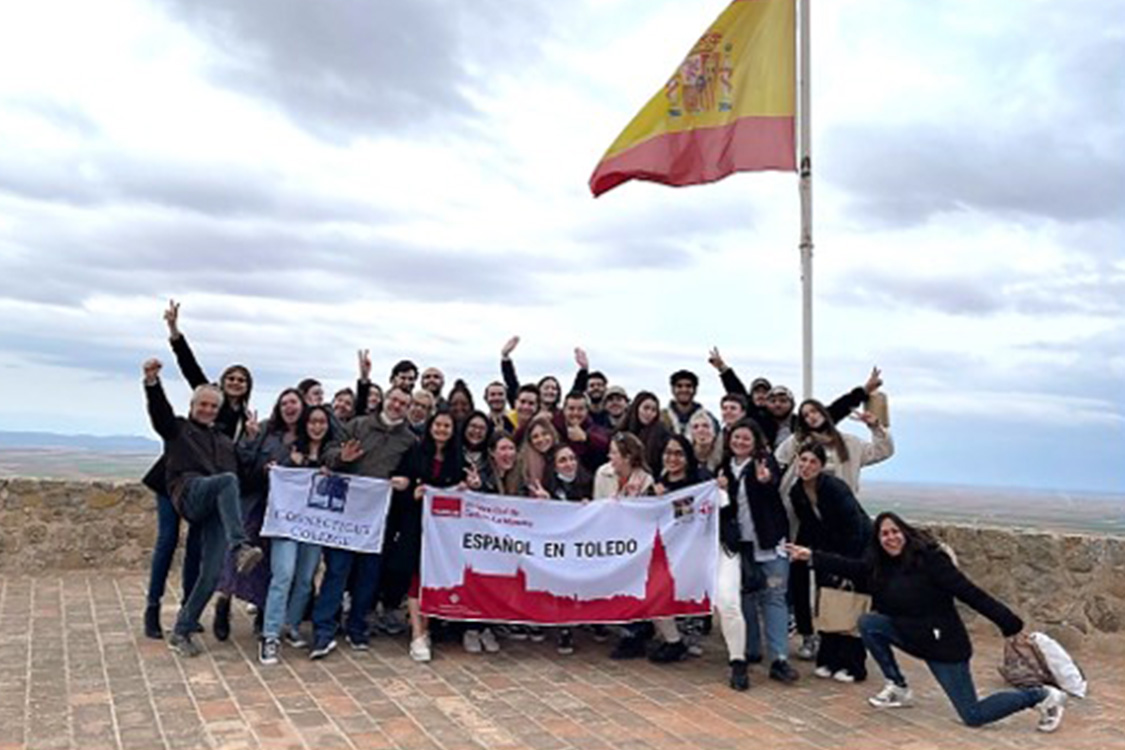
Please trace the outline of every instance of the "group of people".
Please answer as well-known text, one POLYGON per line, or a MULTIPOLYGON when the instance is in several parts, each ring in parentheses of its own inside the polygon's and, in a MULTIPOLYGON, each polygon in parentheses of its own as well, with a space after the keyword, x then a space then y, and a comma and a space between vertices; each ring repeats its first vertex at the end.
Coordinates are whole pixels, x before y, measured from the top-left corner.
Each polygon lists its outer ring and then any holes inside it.
MULTIPOLYGON (((882 671, 887 685, 870 702, 879 707, 904 707, 913 699, 890 650, 892 645, 925 659, 966 723, 975 726, 1031 705, 1041 709, 1040 730, 1052 731, 1062 714, 1062 694, 1052 688, 1021 689, 978 700, 968 668, 969 643, 952 602, 957 598, 984 613, 1011 637, 1023 630, 1020 618, 971 584, 932 538, 890 513, 871 520, 857 498, 862 467, 885 460, 895 452, 890 433, 873 409, 859 411, 882 386, 880 371, 828 404, 809 398, 797 404, 790 389, 758 377, 747 386, 714 348, 708 359, 725 387, 717 417, 696 400, 699 377, 687 369, 671 373, 669 402, 646 390, 631 395, 590 366, 584 350, 575 349, 576 374, 567 391, 553 375, 532 383, 520 381, 512 358, 520 339, 512 337, 501 349, 500 379, 485 386, 479 410, 467 383, 457 379, 447 391, 443 371, 404 360, 394 365, 385 389, 372 381, 370 352, 359 351, 357 386, 336 391, 329 402, 322 383, 310 377, 279 393, 265 421, 250 406, 253 378, 246 365, 231 365, 213 382, 200 366, 179 327, 179 305, 172 301, 165 313, 173 354, 192 392, 188 416, 177 417, 163 388, 159 359, 143 363, 146 398, 152 425, 164 440, 164 454, 144 479, 157 496, 158 530, 144 620, 146 636, 163 639, 160 605, 183 519, 189 523, 183 566, 183 600, 167 644, 184 657, 200 654, 201 616, 215 593, 213 633, 220 642, 230 636, 232 596, 254 606, 261 664, 277 664, 284 643, 322 660, 343 641, 356 652, 368 649, 373 617, 388 632, 399 630, 394 616, 406 603, 411 657, 420 663, 432 659, 432 626, 456 635, 469 653, 496 653, 502 638, 545 640, 546 629, 502 623, 430 623, 419 609, 422 501, 426 488, 457 488, 542 500, 579 501, 655 496, 715 478, 722 492, 715 612, 729 656, 729 685, 738 691, 750 688, 749 664, 766 661, 769 678, 789 685, 801 678, 789 661, 791 627, 801 636, 796 657, 816 660, 814 675, 847 683, 865 680, 868 651, 882 671), (394 490, 381 555, 260 536, 267 504, 270 467, 304 467, 389 480, 394 490), (842 587, 872 593, 875 611, 858 621, 858 634, 814 632, 812 591, 842 587), (863 439, 837 427, 849 414, 862 421, 870 433, 863 439)), ((676 662, 698 648, 694 636, 709 625, 709 618, 662 618, 622 625, 610 657, 676 662)), ((572 628, 551 628, 561 655, 575 648, 572 628)), ((608 638, 607 627, 593 626, 595 640, 608 638)))

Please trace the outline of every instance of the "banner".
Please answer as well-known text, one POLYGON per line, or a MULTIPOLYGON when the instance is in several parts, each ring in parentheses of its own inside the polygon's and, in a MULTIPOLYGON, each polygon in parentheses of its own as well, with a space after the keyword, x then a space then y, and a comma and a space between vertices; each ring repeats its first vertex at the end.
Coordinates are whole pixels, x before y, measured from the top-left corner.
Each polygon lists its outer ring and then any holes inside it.
POLYGON ((555 624, 626 622, 668 616, 710 614, 714 599, 718 548, 718 492, 716 482, 708 482, 659 497, 599 500, 582 503, 431 490, 425 496, 421 577, 421 609, 424 614, 450 619, 555 624))
POLYGON ((388 480, 339 474, 324 474, 318 470, 275 467, 270 468, 268 502, 261 534, 266 537, 277 537, 365 553, 381 553, 386 519, 392 490, 388 480))

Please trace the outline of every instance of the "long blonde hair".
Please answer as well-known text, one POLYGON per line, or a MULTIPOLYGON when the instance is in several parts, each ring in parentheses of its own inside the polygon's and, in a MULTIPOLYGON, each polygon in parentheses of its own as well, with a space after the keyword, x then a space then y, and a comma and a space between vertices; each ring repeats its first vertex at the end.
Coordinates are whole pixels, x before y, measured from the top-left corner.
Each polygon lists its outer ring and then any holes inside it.
POLYGON ((552 448, 560 444, 560 439, 558 433, 553 424, 551 415, 539 414, 534 417, 528 422, 527 427, 523 434, 517 457, 516 469, 526 485, 536 482, 543 482, 548 468, 548 456, 540 453, 532 446, 531 441, 532 432, 540 427, 547 430, 552 439, 552 448))

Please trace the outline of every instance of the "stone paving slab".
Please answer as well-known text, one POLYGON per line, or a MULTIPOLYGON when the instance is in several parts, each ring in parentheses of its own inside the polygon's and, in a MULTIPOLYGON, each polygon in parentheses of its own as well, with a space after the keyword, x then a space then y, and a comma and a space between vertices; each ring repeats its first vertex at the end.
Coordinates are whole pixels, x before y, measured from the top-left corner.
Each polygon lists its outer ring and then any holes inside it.
MULTIPOLYGON (((983 730, 964 727, 923 665, 906 657, 902 663, 918 698, 916 708, 877 712, 864 701, 881 680, 849 686, 805 676, 795 687, 769 682, 760 666, 752 670, 752 690, 736 694, 726 686, 725 658, 720 638, 709 639, 704 657, 662 667, 645 661, 615 662, 607 659, 608 646, 580 637, 575 655, 557 656, 551 643, 506 642, 500 655, 467 655, 458 644, 438 644, 432 664, 418 666, 407 657, 406 639, 375 638, 369 653, 353 653, 344 648, 317 663, 289 649, 278 667, 259 666, 249 618, 237 606, 233 637, 225 644, 204 635, 206 654, 196 659, 179 659, 161 642, 144 639, 139 616, 144 603, 144 576, 99 574, 0 578, 0 750, 71 748, 204 748, 464 750, 498 749, 665 750, 784 746, 788 748, 931 750, 943 748, 1125 748, 1125 653, 1085 653, 1080 658, 1092 683, 1091 698, 1071 702, 1062 729, 1052 736, 1034 731, 1036 712, 1024 712, 983 730)), ((979 636, 973 673, 984 693, 1003 686, 994 668, 1001 650, 998 635, 979 636)))

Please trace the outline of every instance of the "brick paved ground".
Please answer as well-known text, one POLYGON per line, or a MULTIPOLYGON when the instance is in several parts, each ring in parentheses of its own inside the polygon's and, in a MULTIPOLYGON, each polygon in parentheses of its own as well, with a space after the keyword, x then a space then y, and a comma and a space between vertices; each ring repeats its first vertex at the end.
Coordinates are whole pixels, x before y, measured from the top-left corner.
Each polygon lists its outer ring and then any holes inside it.
MULTIPOLYGON (((281 666, 259 667, 249 619, 236 607, 235 637, 224 645, 205 637, 206 654, 194 660, 177 659, 162 643, 143 639, 139 620, 145 580, 139 575, 71 575, 0 579, 0 748, 400 748, 407 750, 490 748, 667 749, 761 747, 932 750, 939 748, 1125 748, 1125 654, 1086 654, 1083 660, 1093 683, 1093 696, 1072 704, 1060 733, 1048 736, 1034 731, 1035 712, 1026 712, 986 729, 972 730, 959 725, 948 702, 916 662, 903 660, 920 704, 909 710, 879 713, 863 701, 879 684, 842 685, 809 677, 791 688, 766 681, 761 667, 752 671, 753 689, 741 695, 726 688, 721 641, 712 640, 705 657, 662 667, 643 662, 616 663, 606 658, 607 646, 580 639, 578 654, 560 658, 550 644, 508 643, 497 657, 468 656, 455 644, 438 646, 435 662, 421 667, 408 660, 405 639, 376 639, 370 652, 358 655, 342 650, 315 664, 289 650, 281 666)), ((987 690, 1001 685, 994 668, 1000 640, 993 635, 978 642, 977 680, 987 690)))

